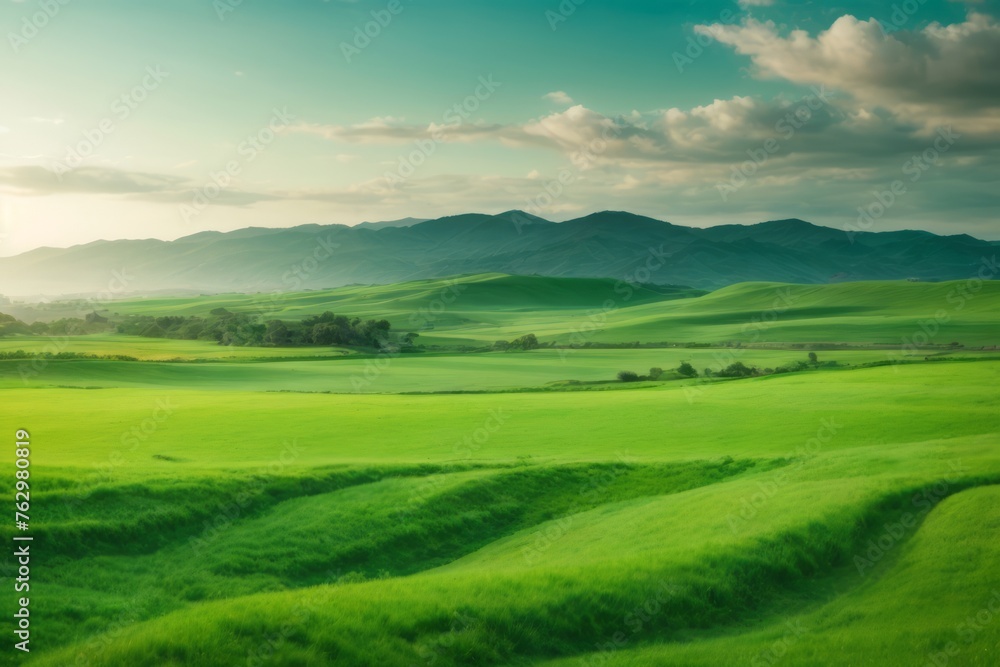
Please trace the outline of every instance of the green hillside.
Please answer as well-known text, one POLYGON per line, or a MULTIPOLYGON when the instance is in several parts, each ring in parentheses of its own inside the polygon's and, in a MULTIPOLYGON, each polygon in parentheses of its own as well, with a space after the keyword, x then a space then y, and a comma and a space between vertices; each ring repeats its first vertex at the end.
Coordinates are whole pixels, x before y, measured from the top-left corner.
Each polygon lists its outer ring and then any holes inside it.
MULTIPOLYGON (((881 665, 906 664, 943 646, 962 614, 975 613, 999 584, 990 490, 964 491, 1000 480, 995 438, 1000 362, 942 363, 765 378, 706 386, 694 397, 681 385, 625 392, 441 396, 335 396, 179 390, 20 390, 5 397, 10 412, 39 422, 34 472, 49 481, 36 502, 50 508, 44 527, 48 562, 37 565, 39 611, 47 620, 37 639, 48 647, 32 664, 60 665, 84 651, 95 664, 228 664, 259 649, 262 637, 283 637, 272 647, 274 664, 325 664, 325 655, 350 664, 408 665, 434 655, 438 665, 536 663, 559 657, 587 658, 620 631, 630 640, 613 651, 617 664, 717 664, 748 659, 780 637, 784 620, 800 621, 810 632, 798 641, 791 664, 806 664, 836 647, 844 665, 879 656, 881 665), (917 521, 859 576, 854 557, 908 511, 917 521), (109 413, 123 436, 165 404, 169 413, 138 441, 107 437, 109 413), (909 600, 945 590, 947 599, 930 615, 909 600), (630 612, 652 601, 659 610, 637 626, 630 612), (84 472, 114 460, 112 478, 84 472), (124 609, 130 610, 125 626, 105 635, 124 609), (927 489, 935 501, 918 504, 911 499, 927 489), (247 492, 247 504, 222 511, 247 492), (889 636, 867 617, 899 631, 889 636), (953 586, 942 567, 962 579, 953 586)), ((976 646, 996 647, 1000 631, 991 625, 976 636, 976 646)), ((988 664, 971 648, 962 664, 988 664)))
MULTIPOLYGON (((300 391, 346 393, 384 393, 586 388, 601 389, 614 388, 617 372, 628 369, 643 375, 651 368, 676 369, 683 362, 689 362, 700 372, 707 368, 717 372, 735 361, 765 369, 791 365, 808 360, 805 351, 761 348, 741 350, 668 348, 664 349, 626 349, 536 350, 524 353, 440 354, 386 356, 358 355, 348 359, 333 353, 334 360, 276 360, 266 363, 251 359, 243 364, 240 357, 221 363, 141 363, 120 361, 86 360, 0 361, 0 387, 75 387, 100 388, 119 387, 174 388, 187 387, 231 391, 300 391)), ((861 364, 923 360, 927 351, 904 352, 871 349, 821 351, 821 361, 845 369, 861 364)), ((948 352, 948 358, 970 359, 995 357, 991 351, 948 352)), ((678 377, 669 371, 661 381, 674 381, 678 377)), ((307 350, 311 348, 278 348, 282 350, 307 350)), ((222 348, 244 350, 253 348, 222 348)))
MULTIPOLYGON (((406 353, 323 347, 243 347, 106 333, 83 336, 16 336, 1 340, 0 369, 0 429, 31 431, 32 575, 32 665, 388 665, 790 665, 929 664, 944 651, 951 665, 993 665, 1000 647, 1000 623, 981 622, 973 634, 956 629, 1000 591, 997 500, 1000 361, 994 348, 1000 304, 996 283, 863 283, 814 286, 750 283, 702 295, 652 288, 623 289, 617 281, 484 275, 379 287, 291 293, 275 301, 282 318, 295 319, 326 311, 393 321, 393 331, 408 331, 413 312, 423 319, 417 348, 406 353), (497 340, 537 333, 544 346, 515 352, 484 351, 497 340), (904 340, 936 322, 940 330, 913 349, 904 340), (746 378, 718 376, 735 363, 759 369, 746 378), (635 341, 717 345, 635 347, 635 341), (633 383, 615 379, 623 369, 646 377, 633 383), (695 377, 681 377, 681 362, 692 363, 695 377)), ((219 308, 253 310, 255 295, 116 302, 118 312, 198 315, 219 308)), ((6 459, 0 481, 13 494, 15 462, 6 459)), ((18 565, 11 554, 0 557, 0 571, 9 576, 18 565)), ((15 599, 0 597, 0 613, 13 615, 15 599)))
POLYGON ((1000 281, 952 281, 943 283, 869 282, 823 285, 787 285, 771 283, 750 283, 724 288, 689 302, 637 306, 615 312, 602 330, 594 335, 595 340, 671 340, 716 342, 726 340, 749 342, 843 342, 894 344, 947 344, 954 341, 970 346, 1000 345, 1000 331, 994 325, 1000 306, 1000 281))
POLYGON ((205 315, 216 306, 246 312, 268 311, 279 317, 299 318, 327 310, 350 312, 362 317, 388 314, 397 318, 411 312, 434 309, 465 311, 540 311, 570 308, 593 308, 608 299, 620 299, 627 293, 631 303, 646 303, 698 295, 704 292, 682 288, 668 288, 651 285, 628 285, 613 279, 563 278, 497 274, 480 274, 441 279, 424 280, 387 285, 362 285, 302 292, 239 294, 175 298, 152 298, 116 301, 113 310, 120 313, 205 315))
POLYGON ((535 332, 543 340, 570 345, 633 342, 712 343, 729 342, 841 342, 896 345, 914 341, 925 345, 922 332, 933 331, 925 343, 941 345, 957 342, 971 347, 1000 345, 994 315, 1000 308, 1000 281, 955 281, 938 283, 868 282, 821 285, 791 285, 776 283, 749 283, 736 285, 699 296, 697 292, 626 284, 621 281, 490 275, 382 286, 341 288, 334 290, 271 295, 233 295, 115 302, 111 312, 148 314, 204 314, 216 307, 259 313, 267 317, 298 319, 328 310, 353 316, 388 318, 396 331, 417 330, 429 345, 482 344, 535 332))

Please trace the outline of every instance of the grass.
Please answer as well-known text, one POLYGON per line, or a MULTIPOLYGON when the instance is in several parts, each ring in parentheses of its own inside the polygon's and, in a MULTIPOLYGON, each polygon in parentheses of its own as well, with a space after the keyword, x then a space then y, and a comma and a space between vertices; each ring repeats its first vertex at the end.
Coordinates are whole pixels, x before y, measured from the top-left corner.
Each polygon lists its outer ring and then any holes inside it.
MULTIPOLYGON (((388 319, 396 332, 420 332, 418 342, 430 346, 481 346, 535 332, 540 340, 567 345, 641 343, 827 343, 906 346, 962 344, 968 347, 1000 346, 994 315, 1000 304, 1000 282, 974 279, 936 283, 877 281, 819 285, 792 285, 777 283, 742 283, 707 294, 691 290, 633 285, 614 280, 530 277, 486 274, 381 286, 360 286, 281 294, 223 295, 200 297, 125 299, 113 302, 107 311, 121 314, 204 315, 216 307, 260 314, 266 318, 297 319, 329 310, 354 317, 388 319)), ((50 319, 65 314, 59 304, 50 304, 36 315, 50 319)), ((227 356, 241 354, 224 347, 227 356)))
POLYGON ((89 467, 127 449, 116 468, 177 470, 178 464, 151 458, 156 454, 177 458, 188 469, 265 464, 280 455, 284 442, 301 441, 302 451, 290 466, 385 462, 438 463, 461 461, 511 461, 520 456, 541 460, 601 461, 611 459, 619 449, 657 460, 727 456, 750 450, 758 456, 782 455, 814 436, 823 418, 837 419, 852 435, 843 441, 857 445, 904 442, 988 432, 995 426, 991 385, 1000 379, 1000 363, 987 361, 968 364, 944 362, 828 373, 790 374, 704 385, 681 382, 628 392, 574 392, 408 396, 329 395, 169 389, 60 389, 4 390, 8 418, 31 419, 40 437, 55 443, 73 443, 71 448, 36 450, 34 465, 89 467), (589 415, 595 418, 573 419, 573 415, 589 415))
POLYGON ((290 348, 265 348, 222 346, 210 341, 178 340, 109 334, 91 334, 78 336, 15 336, 0 338, 0 353, 23 351, 30 354, 52 354, 69 353, 94 356, 123 355, 146 361, 244 360, 244 361, 262 358, 287 358, 326 356, 339 357, 355 353, 345 348, 294 347, 290 348))
MULTIPOLYGON (((25 383, 14 360, 0 363, 1 430, 30 429, 32 438, 32 652, 24 664, 43 665, 584 665, 924 665, 948 650, 947 665, 994 665, 1000 651, 1000 614, 961 630, 1000 590, 995 534, 1000 525, 1000 453, 997 449, 1000 361, 988 353, 961 352, 970 360, 922 361, 934 351, 912 350, 905 365, 859 366, 886 359, 886 349, 819 350, 820 357, 845 367, 727 381, 673 380, 624 391, 559 391, 566 381, 598 382, 623 369, 673 368, 684 358, 700 369, 727 357, 767 367, 805 358, 805 349, 601 349, 404 356, 391 360, 360 393, 347 384, 374 359, 287 360, 180 363, 50 361, 25 383), (468 394, 406 392, 478 390, 468 394), (499 392, 534 387, 553 391, 499 392)), ((787 329, 808 342, 825 320, 833 331, 851 317, 864 318, 850 340, 875 340, 932 307, 951 287, 892 284, 896 300, 881 314, 866 309, 889 294, 887 284, 874 284, 870 303, 852 286, 809 287, 787 329)), ((703 297, 666 301, 653 294, 600 333, 666 326, 721 332, 763 303, 773 286, 747 285, 703 297)), ((555 318, 551 297, 525 294, 489 305, 500 327, 555 318)), ((951 320, 984 342, 997 330, 990 286, 951 320)), ((180 342, 95 337, 81 345, 149 359, 181 349, 180 342)), ((371 300, 398 298, 410 286, 372 290, 371 300)), ((582 308, 583 297, 562 313, 564 332, 582 308)), ((0 481, 10 494, 14 468, 8 457, 0 481)), ((0 596, 0 613, 13 614, 13 597, 0 596)), ((5 578, 14 572, 10 555, 0 562, 5 578)), ((481 324, 465 324, 454 335, 463 337, 481 324)), ((359 304, 366 291, 347 290, 359 304)))
POLYGON ((421 334, 419 342, 429 345, 481 345, 534 332, 544 341, 572 345, 639 342, 712 343, 739 341, 746 343, 839 343, 900 345, 913 343, 947 345, 954 341, 970 347, 999 345, 1000 339, 993 324, 1000 297, 1000 282, 975 280, 926 283, 891 281, 812 285, 791 285, 776 283, 742 283, 704 295, 696 291, 638 286, 607 280, 529 277, 488 274, 375 287, 352 287, 277 295, 228 295, 115 301, 109 311, 139 314, 203 315, 215 307, 261 313, 270 318, 297 319, 327 310, 359 317, 388 318, 397 332, 415 331, 421 334))
MULTIPOLYGON (((913 664, 995 665, 1000 633, 996 625, 1000 620, 995 610, 1000 609, 1000 579, 995 572, 995 551, 984 547, 984 540, 1000 527, 1000 488, 992 486, 965 491, 943 501, 906 545, 902 545, 891 569, 821 604, 805 605, 792 617, 774 615, 749 632, 729 632, 671 645, 647 646, 631 650, 604 650, 582 658, 602 664, 638 666, 676 664, 705 666, 780 659, 783 665, 913 664)), ((560 667, 580 664, 580 658, 547 662, 546 667, 560 667)))
MULTIPOLYGON (((806 351, 763 349, 667 349, 611 350, 536 350, 525 353, 492 353, 453 355, 417 355, 301 360, 275 360, 270 363, 245 362, 191 363, 143 363, 97 360, 0 360, 0 387, 57 387, 61 386, 175 388, 193 387, 232 391, 303 391, 348 393, 382 393, 495 390, 545 387, 554 383, 614 381, 619 370, 632 370, 645 375, 651 367, 674 370, 684 361, 692 362, 701 373, 706 367, 716 371, 738 360, 767 369, 807 360, 806 351)), ((820 351, 821 361, 847 366, 895 360, 922 360, 926 353, 898 354, 883 350, 820 351)), ((949 355, 967 358, 995 358, 992 352, 962 351, 949 355)))

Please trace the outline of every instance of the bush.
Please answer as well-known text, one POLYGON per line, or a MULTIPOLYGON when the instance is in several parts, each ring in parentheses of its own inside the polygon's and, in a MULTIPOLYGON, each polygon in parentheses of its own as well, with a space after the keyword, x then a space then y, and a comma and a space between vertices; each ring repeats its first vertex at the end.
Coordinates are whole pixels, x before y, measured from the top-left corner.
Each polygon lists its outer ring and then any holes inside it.
POLYGON ((625 382, 635 382, 640 379, 637 373, 630 371, 620 371, 617 375, 618 380, 625 382))
POLYGON ((735 362, 724 369, 717 372, 716 375, 722 377, 746 377, 755 375, 759 373, 758 369, 746 365, 742 362, 735 362))
POLYGON ((682 364, 678 367, 677 372, 684 377, 696 377, 698 374, 697 370, 688 362, 682 362, 682 364))
POLYGON ((658 367, 653 367, 649 369, 649 374, 648 376, 650 380, 655 380, 661 377, 663 373, 663 369, 658 367))
POLYGON ((510 342, 510 349, 530 350, 537 349, 539 345, 537 338, 535 334, 528 334, 510 342))

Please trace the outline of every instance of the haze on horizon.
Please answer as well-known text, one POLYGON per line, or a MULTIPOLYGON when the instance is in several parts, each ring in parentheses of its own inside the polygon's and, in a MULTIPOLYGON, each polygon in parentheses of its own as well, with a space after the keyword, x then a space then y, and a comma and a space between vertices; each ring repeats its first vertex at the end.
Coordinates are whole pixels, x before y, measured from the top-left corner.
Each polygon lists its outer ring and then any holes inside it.
POLYGON ((305 1, 277 7, 225 1, 50 3, 8 0, 0 4, 6 98, 0 112, 0 257, 45 245, 63 247, 104 238, 177 238, 201 231, 370 221, 521 209, 557 221, 601 210, 624 210, 691 227, 797 218, 839 229, 858 220, 859 210, 872 212, 871 231, 911 228, 997 240, 996 178, 1000 137, 1000 25, 997 1, 844 2, 825 6, 765 0, 664 3, 651 0, 475 3, 459 6, 439 0, 305 1))

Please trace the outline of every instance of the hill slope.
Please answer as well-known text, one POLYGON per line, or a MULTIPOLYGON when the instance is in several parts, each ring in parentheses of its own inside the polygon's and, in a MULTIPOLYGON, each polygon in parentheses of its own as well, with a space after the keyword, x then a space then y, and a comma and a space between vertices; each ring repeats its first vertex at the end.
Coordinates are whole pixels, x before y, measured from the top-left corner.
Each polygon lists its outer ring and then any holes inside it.
MULTIPOLYGON (((970 347, 1000 345, 995 313, 1000 312, 1000 281, 961 280, 932 283, 900 281, 874 281, 811 285, 759 282, 732 285, 707 294, 682 287, 629 284, 611 279, 481 274, 377 286, 350 286, 326 290, 182 297, 131 298, 96 307, 105 315, 204 316, 215 308, 258 314, 264 319, 296 320, 329 311, 354 317, 388 319, 396 332, 419 332, 421 344, 483 346, 533 333, 542 341, 577 347, 595 344, 670 343, 674 344, 765 343, 843 343, 893 345, 905 349, 958 343, 970 347)), ((72 301, 1 309, 27 321, 60 319, 88 313, 96 306, 72 301)), ((17 341, 4 349, 35 348, 17 341)))
POLYGON ((273 301, 252 295, 222 295, 208 298, 146 299, 114 303, 115 311, 154 314, 203 314, 218 306, 241 310, 269 312, 280 318, 298 318, 330 310, 354 316, 388 318, 396 330, 417 330, 425 340, 477 341, 481 344, 534 332, 542 340, 577 346, 593 343, 722 343, 872 343, 902 346, 948 345, 954 341, 967 346, 996 346, 1000 341, 995 322, 1000 306, 1000 281, 979 282, 967 280, 927 283, 900 281, 875 281, 814 285, 755 282, 733 285, 704 295, 690 290, 630 285, 606 279, 568 279, 490 274, 374 287, 354 287, 282 295, 273 301))
POLYGON ((312 289, 360 283, 375 284, 476 273, 615 278, 710 289, 745 281, 823 283, 847 280, 923 279, 940 280, 972 277, 997 246, 968 236, 939 236, 925 232, 847 233, 797 220, 774 221, 751 226, 729 225, 706 229, 688 228, 624 212, 603 212, 557 224, 516 210, 498 215, 468 214, 423 221, 370 225, 307 225, 284 229, 251 228, 227 233, 203 232, 174 241, 144 240, 98 241, 65 249, 43 248, 0 260, 0 292, 10 295, 120 293, 147 293, 160 290, 208 292, 312 289))
MULTIPOLYGON (((37 390, 10 393, 8 411, 50 425, 31 465, 51 482, 42 499, 50 507, 43 533, 48 561, 38 561, 32 602, 45 614, 29 664, 157 665, 242 664, 263 653, 275 665, 541 664, 560 657, 572 664, 747 664, 782 638, 784 619, 805 629, 782 664, 913 665, 959 636, 955 626, 988 604, 997 586, 998 464, 995 445, 998 363, 982 362, 973 369, 945 363, 725 382, 692 403, 681 386, 593 395, 339 396, 147 390, 37 390), (136 447, 113 480, 87 471, 122 448, 104 426, 109 412, 121 424, 141 424, 156 399, 170 401, 175 413, 136 447), (463 437, 480 427, 491 409, 504 416, 504 425, 464 458, 463 437), (292 445, 294 456, 277 474, 258 472, 292 445), (220 516, 248 487, 255 490, 246 508, 220 516), (891 530, 894 539, 875 557, 868 550, 891 530), (654 601, 638 627, 633 613, 654 601), (916 519, 896 532, 904 512, 916 519), (859 573, 856 555, 873 561, 859 573)), ((984 623, 953 664, 994 665, 1000 624, 984 623)))

